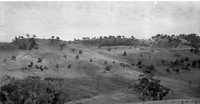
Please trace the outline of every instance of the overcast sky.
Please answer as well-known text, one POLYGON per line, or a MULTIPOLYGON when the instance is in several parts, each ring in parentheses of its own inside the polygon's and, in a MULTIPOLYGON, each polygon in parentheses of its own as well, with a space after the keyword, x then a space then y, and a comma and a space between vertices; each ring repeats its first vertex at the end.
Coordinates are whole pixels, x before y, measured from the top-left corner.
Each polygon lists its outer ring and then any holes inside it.
POLYGON ((174 1, 166 2, 162 1, 158 2, 150 1, 146 2, 126 1, 128 2, 117 1, 119 2, 114 1, 108 2, 110 1, 95 1, 85 2, 87 1, 72 2, 68 1, 62 2, 40 2, 1 2, 1 6, 0 10, 1 14, 0 25, 0 41, 11 41, 15 36, 28 34, 35 34, 39 37, 50 38, 52 35, 57 36, 64 40, 72 40, 75 38, 81 38, 85 36, 92 37, 106 36, 111 35, 123 35, 129 37, 133 35, 137 38, 148 38, 154 35, 159 33, 168 34, 195 33, 200 34, 200 2, 197 1, 193 2, 180 1, 172 2, 174 1))

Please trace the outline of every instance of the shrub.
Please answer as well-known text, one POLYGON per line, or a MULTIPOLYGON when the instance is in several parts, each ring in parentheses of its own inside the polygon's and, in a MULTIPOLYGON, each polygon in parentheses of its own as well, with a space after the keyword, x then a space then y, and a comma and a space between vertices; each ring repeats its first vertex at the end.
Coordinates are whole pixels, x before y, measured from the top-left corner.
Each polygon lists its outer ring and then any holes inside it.
POLYGON ((65 54, 64 56, 65 60, 67 57, 65 54))
POLYGON ((42 62, 42 58, 38 58, 38 62, 37 60, 38 63, 42 62))
POLYGON ((60 67, 59 66, 59 64, 56 64, 56 68, 60 67))
POLYGON ((111 68, 108 66, 104 69, 107 71, 110 71, 111 68))
POLYGON ((60 44, 59 46, 61 51, 62 49, 63 51, 64 44, 60 44))
POLYGON ((11 60, 16 60, 16 56, 12 55, 11 60))
POLYGON ((176 69, 177 74, 179 71, 179 69, 176 69))
POLYGON ((111 51, 111 48, 106 49, 109 51, 111 51))
POLYGON ((75 59, 79 59, 79 55, 77 55, 76 54, 75 59))
POLYGON ((126 56, 127 54, 126 50, 125 52, 124 50, 123 56, 126 56))
POLYGON ((139 66, 143 63, 141 61, 138 61, 137 65, 139 66))
POLYGON ((189 61, 189 58, 187 57, 186 56, 185 61, 189 61))
POLYGON ((72 52, 75 52, 75 50, 76 49, 72 48, 72 52))
POLYGON ((168 67, 166 70, 169 74, 170 72, 169 68, 168 67))
POLYGON ((81 50, 80 49, 79 54, 82 54, 84 52, 81 50))
POLYGON ((70 64, 66 67, 71 68, 72 65, 70 64))

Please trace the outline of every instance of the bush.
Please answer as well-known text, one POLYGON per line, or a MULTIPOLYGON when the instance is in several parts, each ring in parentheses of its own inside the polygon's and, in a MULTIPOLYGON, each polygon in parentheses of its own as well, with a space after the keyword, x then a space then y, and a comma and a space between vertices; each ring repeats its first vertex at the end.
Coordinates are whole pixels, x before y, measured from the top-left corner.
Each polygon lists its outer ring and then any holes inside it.
POLYGON ((70 64, 66 67, 71 68, 72 65, 70 64))
POLYGON ((63 56, 66 60, 67 56, 66 55, 63 56))
POLYGON ((38 63, 42 62, 42 58, 38 58, 38 62, 37 60, 38 63))
POLYGON ((127 54, 126 50, 125 52, 124 50, 123 56, 126 56, 127 54))
POLYGON ((72 52, 75 52, 75 50, 76 49, 72 48, 72 52))
POLYGON ((84 52, 81 50, 80 49, 79 54, 82 54, 84 52))
POLYGON ((186 56, 185 61, 189 61, 189 58, 187 57, 186 56))
POLYGON ((139 66, 143 63, 141 61, 138 61, 137 65, 139 66))
POLYGON ((169 74, 170 72, 169 68, 168 67, 166 70, 169 74))
POLYGON ((79 59, 79 55, 77 55, 76 54, 75 59, 79 59))
POLYGON ((111 68, 108 66, 104 69, 107 71, 110 71, 111 68))
POLYGON ((111 51, 111 48, 106 49, 109 51, 111 51))
POLYGON ((11 60, 16 60, 16 56, 12 55, 11 60))

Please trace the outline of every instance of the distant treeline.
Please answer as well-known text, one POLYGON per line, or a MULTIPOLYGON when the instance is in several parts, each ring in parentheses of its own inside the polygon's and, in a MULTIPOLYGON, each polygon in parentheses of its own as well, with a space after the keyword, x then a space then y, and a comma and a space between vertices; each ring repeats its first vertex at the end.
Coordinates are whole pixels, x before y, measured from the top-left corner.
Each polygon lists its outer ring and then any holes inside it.
POLYGON ((187 34, 180 34, 176 36, 174 35, 170 35, 164 34, 166 35, 160 34, 155 35, 157 36, 152 36, 151 38, 156 41, 160 39, 167 39, 168 41, 168 43, 175 42, 180 42, 178 43, 182 42, 182 39, 186 40, 188 42, 184 44, 193 47, 191 48, 199 49, 200 45, 200 36, 196 35, 198 34, 192 33, 190 34, 185 35, 187 34))
POLYGON ((128 38, 124 36, 115 36, 117 37, 113 36, 103 36, 105 37, 99 36, 101 37, 96 38, 98 37, 94 37, 90 39, 89 37, 83 37, 82 40, 76 39, 73 40, 75 41, 79 41, 83 43, 84 44, 92 44, 102 46, 133 46, 137 44, 138 44, 138 40, 133 36, 130 38, 128 38))

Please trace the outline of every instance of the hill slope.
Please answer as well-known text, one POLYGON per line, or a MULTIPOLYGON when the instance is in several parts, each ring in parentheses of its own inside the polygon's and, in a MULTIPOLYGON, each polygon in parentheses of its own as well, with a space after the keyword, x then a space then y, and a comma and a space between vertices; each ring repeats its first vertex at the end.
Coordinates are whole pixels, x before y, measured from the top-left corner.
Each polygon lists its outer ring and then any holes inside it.
POLYGON ((13 77, 16 79, 21 79, 25 78, 29 76, 41 76, 43 79, 47 77, 64 78, 64 82, 63 83, 66 89, 70 96, 69 104, 79 102, 85 104, 128 103, 137 102, 141 101, 137 96, 133 94, 129 94, 126 89, 131 84, 137 82, 139 75, 143 73, 143 69, 135 65, 141 60, 142 64, 147 66, 154 65, 155 69, 155 77, 161 80, 162 84, 172 89, 174 93, 168 95, 163 99, 175 99, 196 98, 200 97, 200 77, 200 69, 197 67, 191 67, 190 70, 181 70, 182 66, 179 66, 171 68, 169 67, 172 61, 188 57, 191 64, 191 60, 196 60, 200 59, 200 55, 189 52, 189 47, 184 48, 180 47, 172 48, 164 48, 160 47, 158 48, 154 47, 154 51, 150 51, 146 50, 150 47, 141 46, 139 47, 128 46, 104 46, 100 48, 95 45, 87 45, 80 43, 73 43, 67 44, 61 51, 59 45, 66 43, 63 41, 56 41, 55 43, 51 43, 51 40, 47 39, 36 39, 37 44, 39 45, 37 50, 20 50, 14 45, 10 43, 6 44, 1 44, 0 47, 1 52, 0 55, 1 62, 0 67, 1 71, 0 78, 5 81, 1 81, 1 86, 7 81, 3 79, 5 75, 13 77), (178 73, 173 71, 174 68, 179 68, 180 69, 178 73), (171 73, 166 72, 166 68, 170 68, 171 73), (127 51, 127 55, 123 56, 123 51, 127 51), (17 56, 15 60, 11 60, 13 56, 17 56), (33 65, 30 67, 28 67, 32 61, 33 65), (104 70, 109 66, 109 71, 104 70), (192 81, 191 86, 187 81, 192 81), (40 57, 43 61, 38 62, 40 57), (111 51, 106 50, 111 47, 111 51), (80 49, 84 53, 80 54, 80 49), (41 69, 37 67, 43 67, 41 69), (79 55, 78 58, 75 56, 79 55), (125 64, 127 66, 122 66, 125 64))

